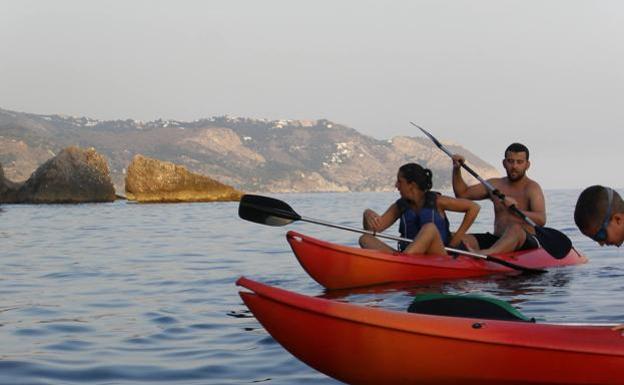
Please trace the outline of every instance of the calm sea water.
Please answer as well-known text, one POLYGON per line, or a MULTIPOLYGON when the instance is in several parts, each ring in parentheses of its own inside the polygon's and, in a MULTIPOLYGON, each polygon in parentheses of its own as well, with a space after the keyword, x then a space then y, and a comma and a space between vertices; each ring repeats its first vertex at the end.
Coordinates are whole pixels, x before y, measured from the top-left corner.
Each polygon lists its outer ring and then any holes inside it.
MULTIPOLYGON (((109 204, 57 205, 3 205, 0 214, 0 384, 138 384, 156 382, 171 384, 240 384, 260 382, 275 384, 333 384, 337 382, 309 368, 290 355, 267 334, 241 303, 234 281, 241 275, 302 293, 329 297, 355 303, 404 311, 415 293, 430 291, 456 293, 477 292, 510 301, 525 314, 541 321, 570 322, 624 322, 624 261, 618 248, 601 248, 583 237, 573 225, 572 214, 578 191, 546 191, 550 226, 564 231, 591 260, 587 265, 553 270, 538 277, 500 277, 327 292, 304 273, 292 254, 283 234, 291 229, 331 241, 354 245, 359 235, 301 222, 278 228, 245 222, 237 217, 237 203, 152 204, 143 206, 122 201, 109 204)), ((276 195, 305 216, 356 227, 366 206, 382 212, 396 197, 396 193, 362 193, 354 194, 310 194, 276 195)), ((490 231, 493 215, 487 201, 473 231, 490 231)))

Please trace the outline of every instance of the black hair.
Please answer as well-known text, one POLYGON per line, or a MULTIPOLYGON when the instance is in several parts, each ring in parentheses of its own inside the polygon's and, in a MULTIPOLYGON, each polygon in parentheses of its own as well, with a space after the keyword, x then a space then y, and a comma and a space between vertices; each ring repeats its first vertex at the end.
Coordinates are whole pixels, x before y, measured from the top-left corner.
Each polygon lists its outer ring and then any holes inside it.
MULTIPOLYGON (((574 213, 574 219, 578 228, 582 231, 594 225, 598 225, 604 218, 608 209, 608 187, 596 185, 585 188, 578 197, 574 213)), ((622 202, 621 198, 617 192, 613 189, 612 208, 612 213, 617 213, 622 211, 622 202)))
POLYGON ((409 182, 413 182, 417 184, 421 190, 425 191, 429 191, 432 187, 432 170, 424 168, 418 164, 414 163, 408 163, 403 165, 399 169, 399 173, 409 182))
POLYGON ((516 142, 511 144, 507 147, 507 148, 504 153, 505 158, 507 153, 508 152, 512 152, 516 153, 525 152, 526 154, 526 158, 528 161, 529 157, 529 149, 524 145, 520 143, 516 142))

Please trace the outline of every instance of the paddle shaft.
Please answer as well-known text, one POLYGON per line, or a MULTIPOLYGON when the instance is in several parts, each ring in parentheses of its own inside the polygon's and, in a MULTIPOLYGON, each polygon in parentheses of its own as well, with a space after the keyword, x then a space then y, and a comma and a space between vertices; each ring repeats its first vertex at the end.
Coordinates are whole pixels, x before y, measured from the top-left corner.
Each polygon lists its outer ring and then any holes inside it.
MULTIPOLYGON (((414 241, 413 239, 406 238, 389 235, 384 233, 380 233, 353 227, 335 224, 317 219, 300 216, 300 220, 326 226, 335 228, 369 235, 381 238, 398 241, 408 242, 410 243, 414 241)), ((455 253, 493 261, 494 262, 503 264, 508 267, 516 269, 531 271, 542 271, 537 269, 527 268, 505 261, 495 257, 489 256, 468 251, 449 247, 445 247, 445 250, 451 252, 455 253)))

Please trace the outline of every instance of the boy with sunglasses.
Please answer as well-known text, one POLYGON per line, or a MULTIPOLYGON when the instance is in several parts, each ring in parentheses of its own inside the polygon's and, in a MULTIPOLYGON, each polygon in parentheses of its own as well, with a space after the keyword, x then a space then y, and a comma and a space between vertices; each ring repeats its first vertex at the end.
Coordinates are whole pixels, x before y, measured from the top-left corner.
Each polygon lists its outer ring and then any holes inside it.
POLYGON ((582 233, 601 245, 611 245, 620 247, 624 241, 624 203, 618 193, 611 188, 598 185, 587 187, 581 194, 577 201, 574 216, 575 222, 577 226, 582 233))
MULTIPOLYGON (((574 219, 577 226, 582 233, 601 245, 610 245, 620 247, 624 241, 624 202, 619 194, 613 188, 597 185, 586 188, 577 199, 574 215, 574 219)), ((614 330, 624 330, 624 324, 614 328, 614 330)))

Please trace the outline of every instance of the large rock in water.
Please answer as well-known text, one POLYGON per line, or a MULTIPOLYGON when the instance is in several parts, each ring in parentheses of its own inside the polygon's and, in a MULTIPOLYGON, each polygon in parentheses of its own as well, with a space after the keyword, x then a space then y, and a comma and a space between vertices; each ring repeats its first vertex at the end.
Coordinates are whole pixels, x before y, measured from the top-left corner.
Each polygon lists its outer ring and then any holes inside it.
POLYGON ((17 192, 17 201, 21 203, 69 203, 106 202, 115 201, 115 191, 110 176, 107 160, 93 148, 83 149, 76 147, 68 147, 42 165, 31 175, 29 179, 20 186, 17 192))
POLYGON ((198 202, 221 201, 239 201, 243 193, 231 187, 221 183, 209 177, 189 172, 185 167, 139 155, 135 155, 127 171, 125 182, 126 195, 128 199, 143 202, 198 202))
POLYGON ((17 192, 20 185, 11 181, 5 178, 4 171, 1 163, 0 166, 0 203, 17 203, 17 192))

